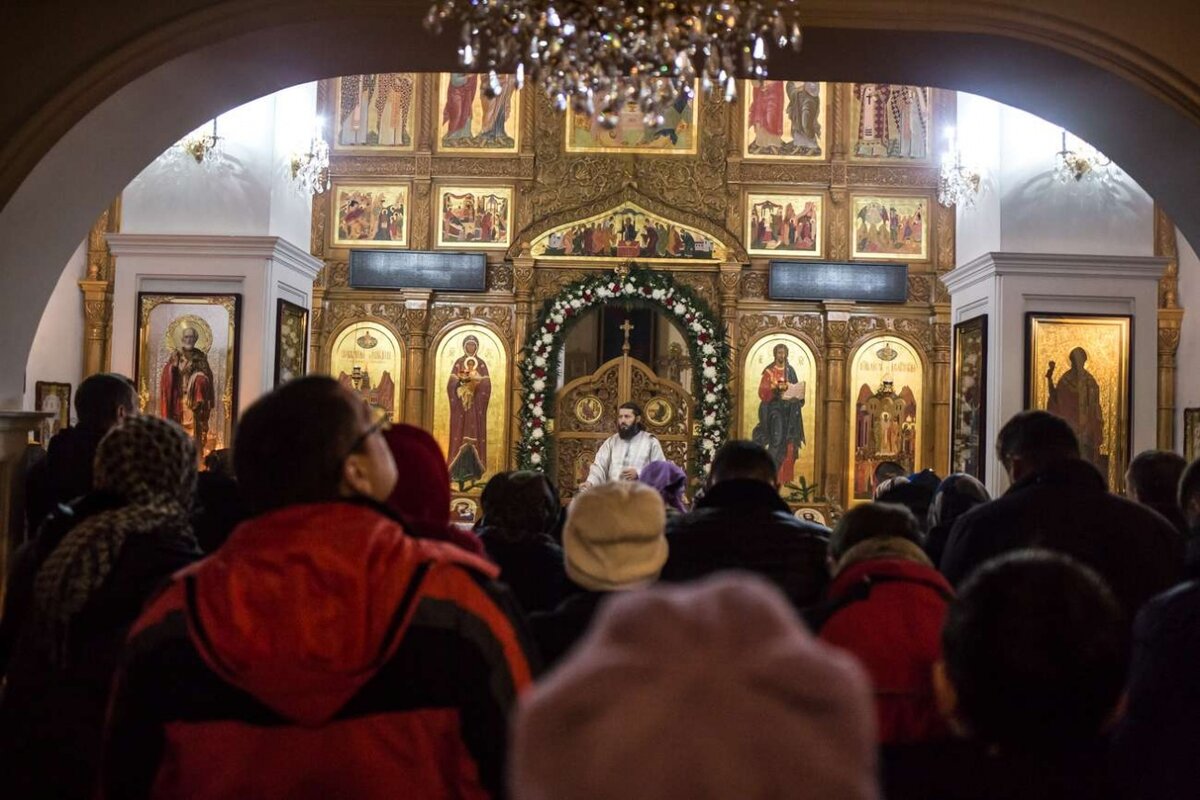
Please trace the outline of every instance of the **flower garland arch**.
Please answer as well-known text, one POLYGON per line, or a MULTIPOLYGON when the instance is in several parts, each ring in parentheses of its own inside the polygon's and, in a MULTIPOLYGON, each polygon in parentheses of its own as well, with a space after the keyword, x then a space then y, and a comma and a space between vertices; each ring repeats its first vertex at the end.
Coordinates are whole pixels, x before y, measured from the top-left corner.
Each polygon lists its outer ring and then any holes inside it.
POLYGON ((519 468, 545 472, 552 459, 547 410, 553 407, 558 368, 558 354, 566 332, 588 309, 612 301, 657 306, 674 319, 687 338, 693 367, 692 389, 699 428, 692 450, 691 470, 694 477, 706 477, 715 452, 725 439, 732 410, 729 389, 729 355, 723 327, 706 302, 691 289, 677 283, 669 274, 633 266, 584 278, 565 287, 556 297, 547 301, 530 329, 520 364, 521 407, 519 413, 520 438, 516 452, 519 468))

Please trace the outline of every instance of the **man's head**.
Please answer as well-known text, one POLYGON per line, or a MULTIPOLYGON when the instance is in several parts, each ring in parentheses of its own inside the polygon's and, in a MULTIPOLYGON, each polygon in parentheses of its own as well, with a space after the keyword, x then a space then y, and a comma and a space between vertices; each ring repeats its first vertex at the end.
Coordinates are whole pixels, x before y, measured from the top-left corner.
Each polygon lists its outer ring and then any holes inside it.
POLYGON ((782 364, 787 360, 788 354, 788 347, 784 344, 776 344, 773 351, 774 360, 776 364, 782 364))
POLYGON ((617 419, 618 433, 622 439, 629 440, 642 430, 642 408, 636 402, 627 402, 620 405, 617 410, 617 419))
POLYGON ((468 356, 475 356, 478 349, 478 338, 472 335, 470 335, 465 338, 463 343, 464 351, 468 356))
POLYGON ((186 327, 181 331, 180 339, 183 349, 190 350, 194 348, 198 339, 197 331, 192 327, 186 327))
POLYGON ((1129 656, 1128 628, 1121 607, 1101 578, 1091 569, 1066 556, 1047 551, 1027 550, 1007 554, 984 564, 963 586, 948 611, 942 634, 943 660, 934 670, 939 707, 983 742, 1014 750, 1039 751, 1067 748, 1098 735, 1117 708, 1127 675, 1129 656))
POLYGON ((544 474, 532 471, 516 471, 497 474, 489 480, 480 497, 480 507, 484 524, 493 530, 498 537, 513 540, 531 539, 550 531, 557 520, 561 510, 560 500, 553 486, 544 474))
POLYGON ((1046 411, 1033 410, 1020 412, 1012 417, 1001 429, 997 438, 997 454, 1012 482, 1016 482, 1056 462, 1080 458, 1080 450, 1077 436, 1065 420, 1046 411))
POLYGON ((1069 354, 1069 360, 1073 369, 1083 370, 1088 357, 1086 351, 1081 347, 1074 347, 1069 354))
POLYGON ((234 450, 235 471, 244 495, 254 514, 292 505, 363 495, 381 502, 388 498, 397 480, 396 464, 380 431, 382 427, 361 399, 330 377, 310 375, 287 383, 256 401, 243 415, 237 427, 234 450))
POLYGON ((858 506, 846 512, 834 528, 829 541, 829 557, 833 565, 837 565, 850 550, 865 541, 873 539, 900 539, 911 543, 919 549, 924 541, 920 525, 914 514, 906 506, 888 503, 875 502, 858 506))
POLYGON ((1163 450, 1149 450, 1141 452, 1132 460, 1126 473, 1126 490, 1129 497, 1135 501, 1143 504, 1169 506, 1177 503, 1180 480, 1187 466, 1185 459, 1177 453, 1163 450))
POLYGON ((1178 500, 1189 527, 1195 527, 1200 521, 1200 459, 1197 459, 1187 466, 1180 479, 1178 489, 1178 500))
POLYGON ((136 392, 133 382, 124 376, 116 373, 101 373, 87 377, 79 386, 74 401, 79 424, 84 427, 102 430, 107 430, 126 417, 136 413, 136 392))
POLYGON ((907 476, 908 472, 903 466, 894 461, 883 461, 877 465, 874 471, 875 487, 886 481, 896 477, 907 476))
POLYGON ((778 485, 776 464, 763 446, 749 440, 730 440, 718 449, 714 457, 707 483, 710 487, 723 481, 738 479, 747 479, 760 481, 774 486, 778 485))

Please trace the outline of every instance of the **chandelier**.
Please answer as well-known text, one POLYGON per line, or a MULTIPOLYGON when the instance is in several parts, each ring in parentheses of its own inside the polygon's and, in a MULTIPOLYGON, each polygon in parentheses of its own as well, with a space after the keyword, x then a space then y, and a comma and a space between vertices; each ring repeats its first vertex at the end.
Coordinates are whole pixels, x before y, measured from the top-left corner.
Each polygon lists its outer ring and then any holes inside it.
POLYGON ((307 144, 305 152, 295 151, 290 158, 290 173, 293 184, 300 193, 318 195, 330 188, 330 156, 329 147, 320 130, 320 122, 307 144))
POLYGON ((766 63, 769 44, 800 49, 801 34, 795 0, 740 0, 593 0, 437 0, 426 15, 425 26, 436 34, 446 25, 461 25, 460 57, 464 67, 488 73, 484 92, 491 98, 502 92, 498 71, 514 69, 518 89, 527 77, 546 92, 557 110, 587 114, 605 128, 616 128, 620 112, 631 104, 641 111, 645 125, 659 125, 681 98, 694 99, 696 81, 706 96, 717 90, 728 103, 736 98, 737 74, 761 80, 767 76, 766 63))
POLYGON ((973 208, 981 187, 981 172, 964 166, 961 151, 957 148, 954 130, 950 128, 947 133, 949 148, 942 158, 938 181, 938 203, 945 207, 959 206, 965 208, 973 208))
POLYGON ((1082 142, 1079 150, 1067 149, 1067 131, 1061 130, 1061 149, 1056 155, 1054 175, 1058 181, 1065 184, 1089 182, 1104 185, 1110 184, 1113 179, 1111 168, 1112 161, 1093 147, 1082 142))

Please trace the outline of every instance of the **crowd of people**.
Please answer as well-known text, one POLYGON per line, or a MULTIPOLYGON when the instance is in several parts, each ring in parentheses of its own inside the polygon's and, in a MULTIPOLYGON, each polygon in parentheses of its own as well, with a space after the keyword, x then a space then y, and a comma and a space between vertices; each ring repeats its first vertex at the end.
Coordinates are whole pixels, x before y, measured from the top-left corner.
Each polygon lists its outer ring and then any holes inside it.
POLYGON ((684 471, 664 460, 586 488, 564 510, 555 486, 541 473, 517 471, 491 477, 473 530, 450 521, 450 478, 442 450, 427 431, 377 418, 356 395, 329 377, 292 380, 254 403, 240 418, 232 451, 210 455, 200 473, 193 441, 173 422, 137 414, 133 384, 112 374, 90 377, 77 391, 78 425, 57 435, 27 477, 29 537, 12 559, 0 632, 0 782, 5 797, 392 797, 616 800, 630 798, 945 798, 1191 798, 1200 782, 1200 546, 1200 465, 1157 450, 1132 459, 1123 498, 1084 460, 1069 424, 1045 411, 1020 412, 1004 426, 995 444, 1012 486, 996 500, 970 475, 897 474, 896 465, 880 464, 874 501, 846 510, 832 530, 797 518, 779 496, 775 461, 760 444, 731 440, 718 451, 703 487, 689 504, 684 471))

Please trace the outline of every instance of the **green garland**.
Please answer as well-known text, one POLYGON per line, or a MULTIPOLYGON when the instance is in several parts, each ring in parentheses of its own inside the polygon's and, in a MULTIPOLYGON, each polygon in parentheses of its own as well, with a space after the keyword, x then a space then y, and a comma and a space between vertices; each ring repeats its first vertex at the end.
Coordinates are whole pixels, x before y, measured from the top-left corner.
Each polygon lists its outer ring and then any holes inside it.
POLYGON ((519 468, 545 472, 552 459, 548 410, 554 407, 559 352, 566 332, 591 307, 610 301, 656 306, 675 319, 687 338, 693 367, 692 389, 699 432, 694 441, 690 467, 695 477, 706 477, 716 450, 723 443, 729 427, 732 405, 729 393, 730 376, 729 355, 723 327, 704 300, 688 287, 677 284, 668 274, 635 267, 624 276, 614 271, 590 276, 565 287, 557 297, 547 301, 531 328, 523 350, 520 366, 521 402, 518 425, 521 435, 517 450, 519 468))

